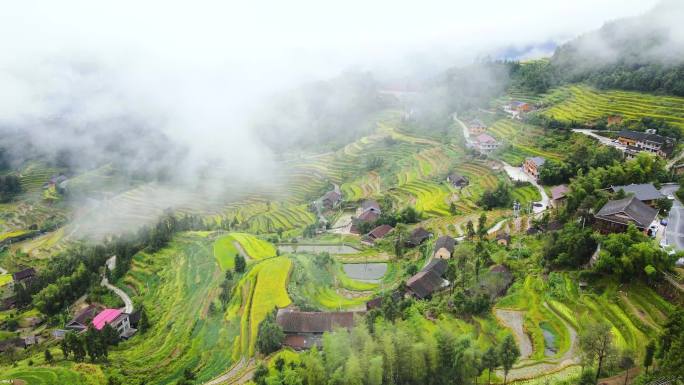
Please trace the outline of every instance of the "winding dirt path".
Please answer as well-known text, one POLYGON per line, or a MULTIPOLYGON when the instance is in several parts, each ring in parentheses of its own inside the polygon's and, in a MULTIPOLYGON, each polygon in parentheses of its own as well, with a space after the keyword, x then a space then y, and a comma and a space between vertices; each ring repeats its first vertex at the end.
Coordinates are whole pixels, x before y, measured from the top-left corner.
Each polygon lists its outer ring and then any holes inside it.
POLYGON ((520 352, 520 359, 523 360, 529 358, 533 351, 532 344, 529 336, 524 331, 523 325, 524 313, 523 311, 498 309, 495 309, 495 316, 501 323, 512 331, 518 345, 520 352))
POLYGON ((241 244, 237 241, 233 241, 233 244, 243 258, 245 258, 245 261, 248 262, 252 260, 252 259, 249 255, 244 249, 241 244))
POLYGON ((243 359, 239 361, 225 373, 216 378, 204 383, 203 385, 235 384, 243 384, 252 379, 256 367, 255 362, 253 359, 249 361, 243 359))
MULTIPOLYGON (((561 357, 554 359, 546 359, 542 361, 535 362, 530 360, 524 361, 523 351, 525 348, 519 344, 523 362, 519 362, 517 366, 510 370, 507 377, 508 381, 526 380, 557 372, 574 365, 579 364, 578 350, 578 338, 577 331, 544 302, 544 307, 557 316, 568 330, 570 342, 570 347, 561 357)), ((530 353, 527 357, 532 353, 530 338, 522 331, 522 320, 525 312, 496 309, 497 317, 512 330, 517 341, 519 337, 519 333, 522 333, 530 344, 530 353), (505 315, 512 318, 511 327, 504 320, 505 315), (520 325, 518 330, 517 320, 518 316, 520 320, 520 325), (502 311, 510 314, 501 314, 502 311)), ((503 371, 499 368, 496 372, 497 376, 503 377, 503 371)))

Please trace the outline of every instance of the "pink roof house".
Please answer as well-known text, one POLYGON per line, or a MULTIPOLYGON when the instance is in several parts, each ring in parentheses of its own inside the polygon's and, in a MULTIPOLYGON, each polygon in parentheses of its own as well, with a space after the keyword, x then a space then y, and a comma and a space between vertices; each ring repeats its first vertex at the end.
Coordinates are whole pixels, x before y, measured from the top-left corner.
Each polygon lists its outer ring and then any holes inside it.
POLYGON ((486 154, 495 150, 501 145, 491 136, 485 133, 483 133, 474 138, 473 144, 477 150, 484 154, 486 154))
POLYGON ((97 330, 102 330, 106 324, 111 324, 115 319, 121 315, 122 310, 118 309, 106 309, 96 315, 92 321, 93 324, 97 330))

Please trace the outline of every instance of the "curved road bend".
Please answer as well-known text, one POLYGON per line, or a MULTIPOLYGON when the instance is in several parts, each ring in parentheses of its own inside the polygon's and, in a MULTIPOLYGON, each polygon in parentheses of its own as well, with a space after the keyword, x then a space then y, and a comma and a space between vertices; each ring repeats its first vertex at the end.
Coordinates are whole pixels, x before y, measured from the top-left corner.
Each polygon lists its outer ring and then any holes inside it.
MULTIPOLYGON (((665 229, 665 237, 667 241, 667 244, 672 246, 677 250, 684 250, 684 205, 677 199, 675 199, 671 210, 668 217, 668 224, 665 229)), ((678 185, 664 185, 661 190, 661 193, 668 195, 673 195, 679 187, 678 185)))
POLYGON ((124 312, 130 314, 134 311, 133 303, 131 299, 124 291, 117 287, 113 285, 111 285, 106 277, 104 277, 101 282, 101 285, 107 288, 112 291, 116 294, 121 298, 125 305, 124 312))

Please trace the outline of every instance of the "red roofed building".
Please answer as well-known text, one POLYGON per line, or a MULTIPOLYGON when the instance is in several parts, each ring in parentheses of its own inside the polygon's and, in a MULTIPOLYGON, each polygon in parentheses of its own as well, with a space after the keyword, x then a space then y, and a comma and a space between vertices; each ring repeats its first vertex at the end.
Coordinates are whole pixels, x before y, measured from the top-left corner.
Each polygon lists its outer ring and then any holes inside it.
POLYGON ((129 314, 125 313, 120 309, 105 309, 94 317, 92 321, 93 326, 98 330, 101 330, 108 324, 117 331, 120 337, 127 339, 134 334, 137 330, 130 327, 129 314))
POLYGON ((393 230, 393 227, 389 225, 385 224, 378 226, 369 232, 367 236, 372 241, 383 238, 386 235, 391 231, 393 230))

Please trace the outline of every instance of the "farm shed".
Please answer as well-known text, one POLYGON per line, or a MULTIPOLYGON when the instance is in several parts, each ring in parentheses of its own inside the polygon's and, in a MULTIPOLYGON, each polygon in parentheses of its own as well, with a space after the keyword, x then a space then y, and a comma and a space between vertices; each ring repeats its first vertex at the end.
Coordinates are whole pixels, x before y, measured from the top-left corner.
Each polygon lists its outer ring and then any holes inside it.
POLYGON ((450 259, 452 256, 456 242, 456 240, 449 236, 440 236, 435 243, 433 257, 440 259, 450 259))
POLYGON ((418 227, 411 233, 409 237, 406 241, 405 244, 410 247, 415 247, 420 245, 426 240, 433 235, 422 227, 418 227))
POLYGON ((277 324, 281 327, 285 335, 284 345, 300 350, 309 348, 320 345, 323 333, 332 331, 337 328, 350 329, 354 326, 356 314, 362 314, 358 312, 304 312, 287 309, 279 309, 276 318, 277 324))
POLYGON ((393 227, 389 225, 385 224, 378 226, 372 230, 367 234, 367 238, 373 241, 384 238, 387 234, 393 230, 393 227))

